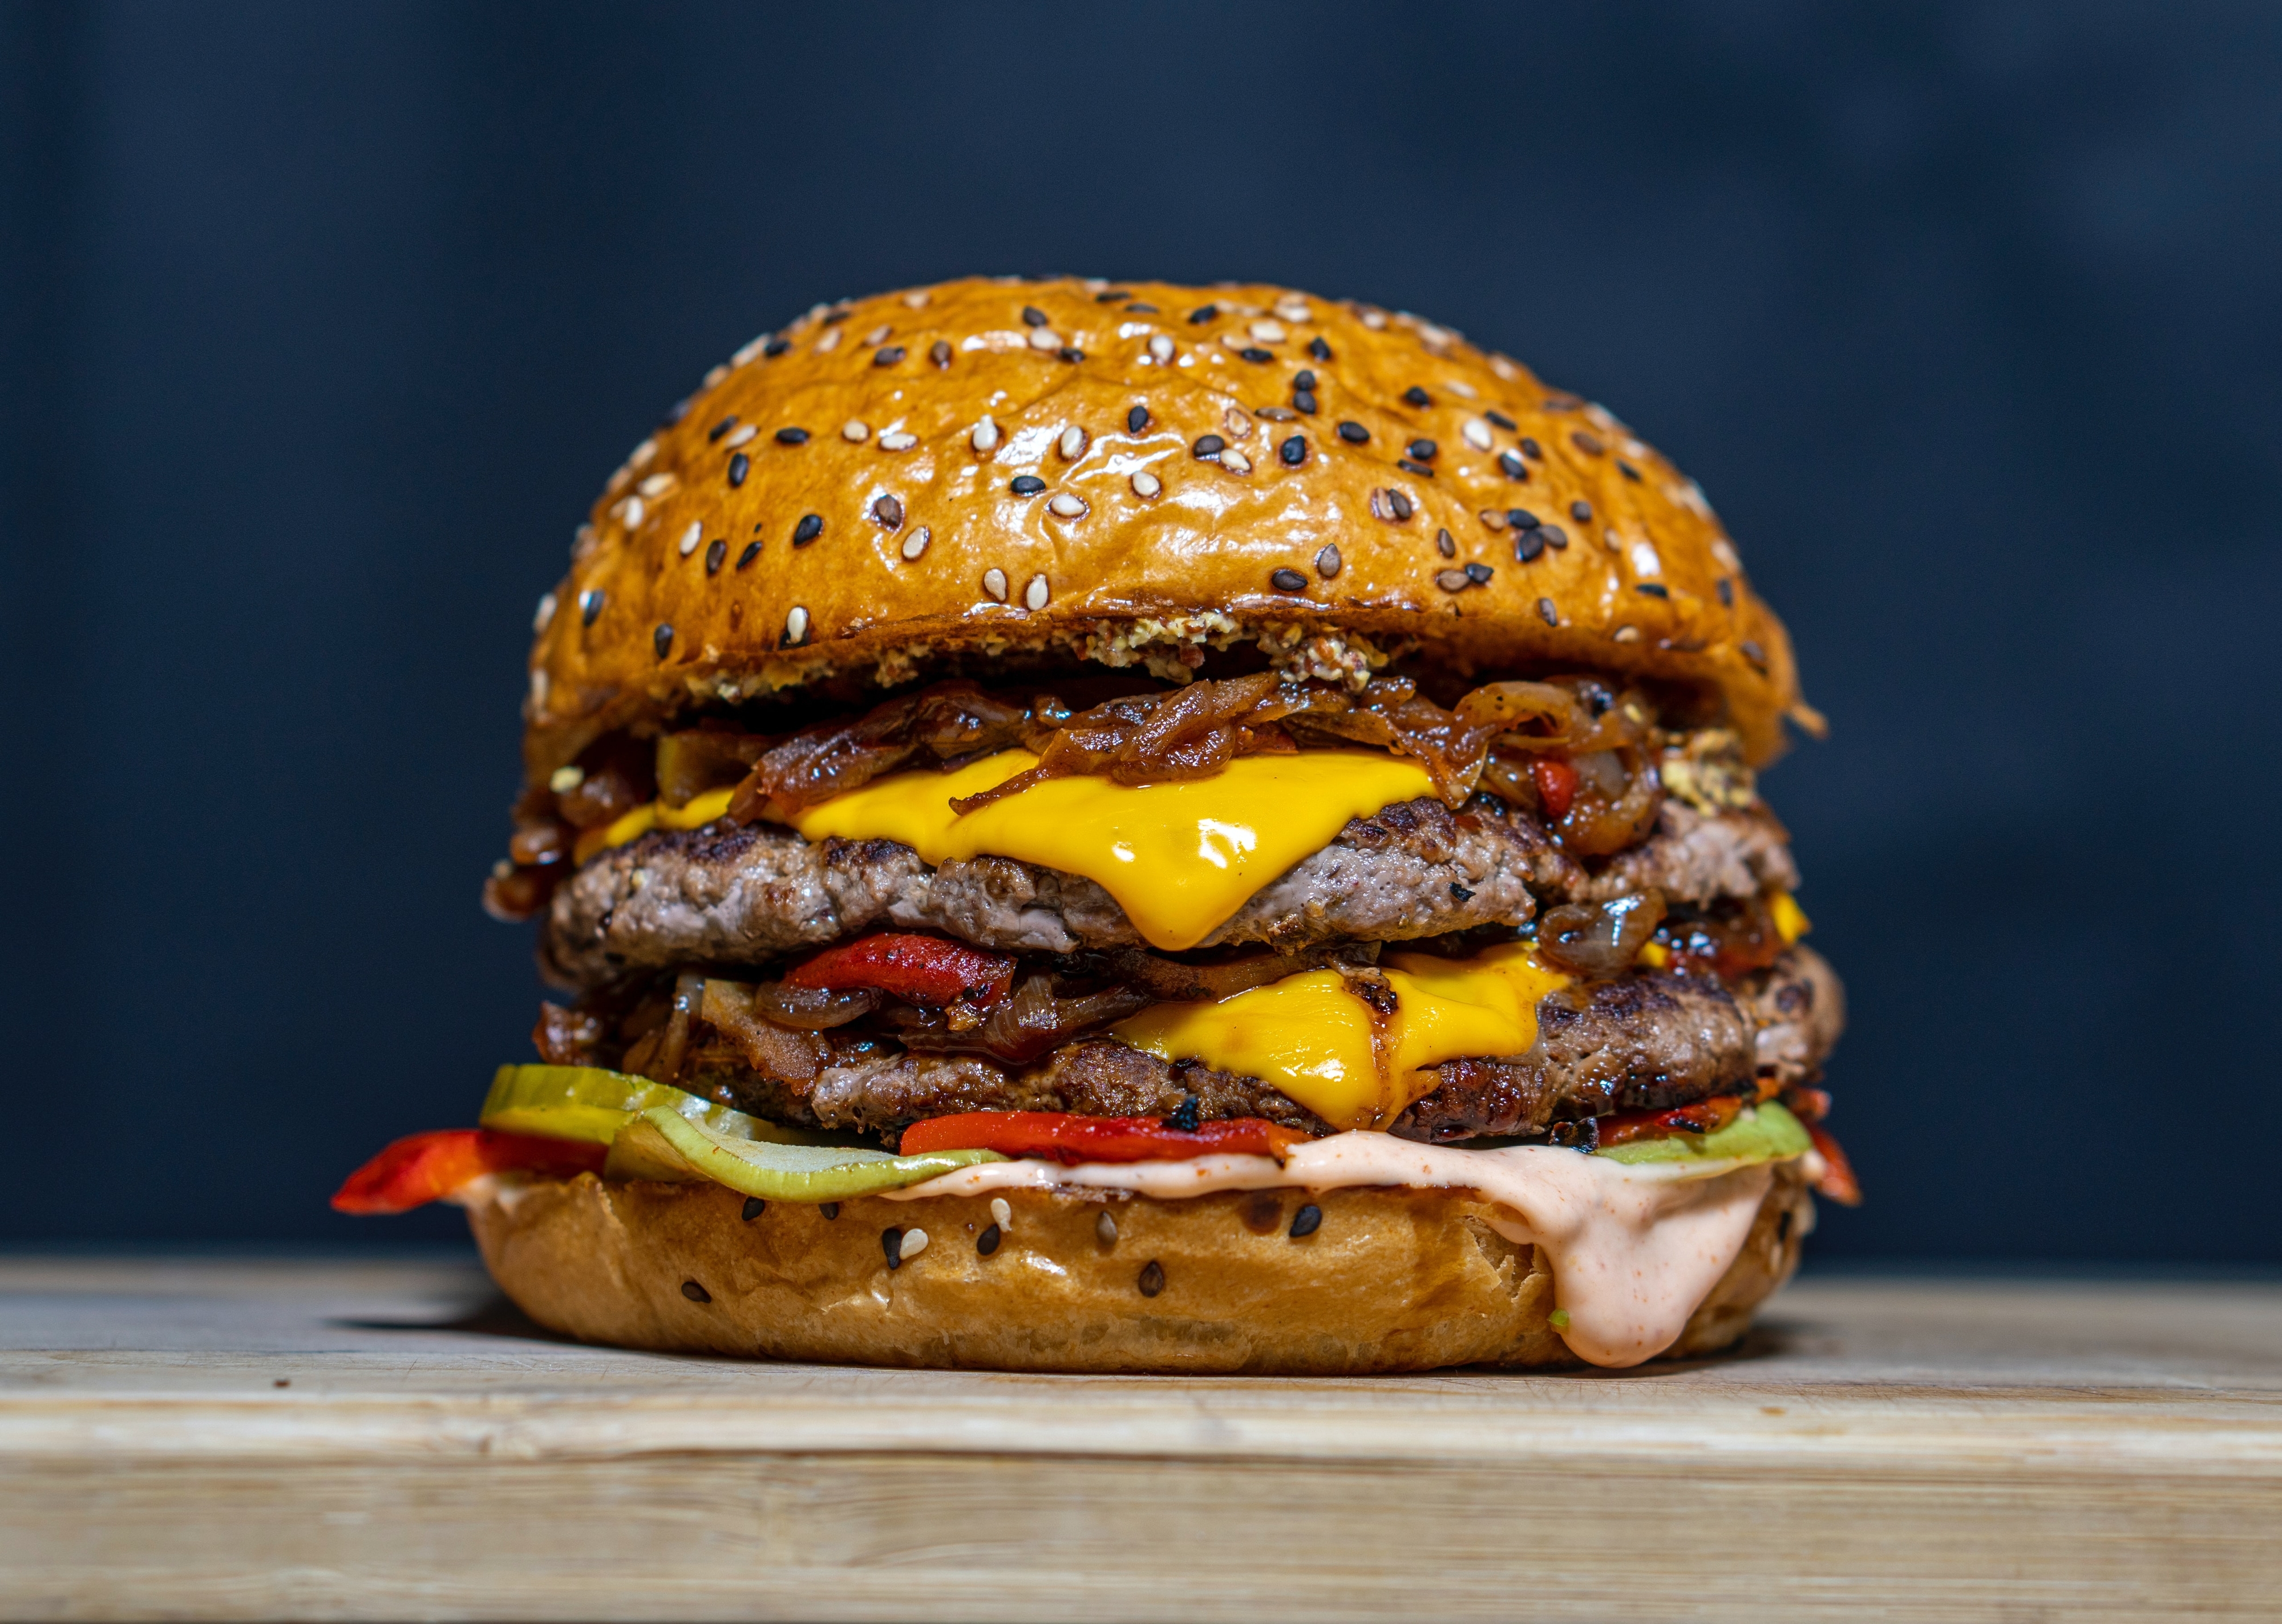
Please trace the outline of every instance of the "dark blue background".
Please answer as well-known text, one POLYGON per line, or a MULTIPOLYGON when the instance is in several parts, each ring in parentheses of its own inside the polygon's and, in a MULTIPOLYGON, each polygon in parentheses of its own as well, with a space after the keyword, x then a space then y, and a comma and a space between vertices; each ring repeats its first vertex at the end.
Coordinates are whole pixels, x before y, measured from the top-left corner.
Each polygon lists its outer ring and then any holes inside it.
POLYGON ((1832 1081, 1872 1204, 1828 1219, 1821 1255, 2245 1260, 2282 1257, 2282 1107, 2265 1025, 2276 882, 2278 486, 2282 486, 2282 7, 2246 4, 1287 5, 1153 3, 1137 6, 16 5, 0 11, 0 644, 5 665, 4 1086, 14 1153, 0 1185, 0 1237, 385 1240, 451 1233, 453 1216, 354 1224, 322 1207, 339 1174, 396 1132, 467 1122, 494 1062, 522 1056, 536 992, 524 935, 484 919, 475 892, 505 833, 528 618, 604 474, 711 362, 817 299, 974 271, 1266 278, 1425 312, 1609 404, 1700 478, 1800 644, 1810 693, 1836 727, 1772 776, 1809 875, 1804 898, 1855 1000, 1832 1081))

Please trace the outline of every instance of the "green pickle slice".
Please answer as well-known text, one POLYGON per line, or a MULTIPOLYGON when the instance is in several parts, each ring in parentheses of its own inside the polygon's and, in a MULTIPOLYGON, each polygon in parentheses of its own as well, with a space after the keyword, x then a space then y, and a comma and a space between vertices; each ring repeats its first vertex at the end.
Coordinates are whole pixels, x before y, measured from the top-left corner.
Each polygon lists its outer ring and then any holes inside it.
POLYGON ((725 1135, 667 1107, 652 1107, 632 1120, 612 1142, 604 1177, 685 1183, 712 1181, 745 1194, 772 1201, 820 1203, 908 1186, 978 1162, 1005 1160, 998 1153, 971 1148, 903 1157, 880 1150, 754 1140, 725 1135))
POLYGON ((824 1143, 823 1137, 776 1124, 642 1076, 595 1068, 543 1065, 505 1065, 499 1068, 479 1116, 479 1126, 492 1130, 607 1145, 640 1113, 661 1107, 730 1138, 796 1144, 824 1143))
POLYGON ((1628 1163, 1704 1162, 1750 1162, 1781 1160, 1802 1155, 1811 1148, 1811 1138, 1795 1115, 1781 1104, 1766 1102, 1747 1109, 1725 1127, 1707 1135, 1681 1134, 1624 1143, 1595 1153, 1608 1159, 1628 1163))

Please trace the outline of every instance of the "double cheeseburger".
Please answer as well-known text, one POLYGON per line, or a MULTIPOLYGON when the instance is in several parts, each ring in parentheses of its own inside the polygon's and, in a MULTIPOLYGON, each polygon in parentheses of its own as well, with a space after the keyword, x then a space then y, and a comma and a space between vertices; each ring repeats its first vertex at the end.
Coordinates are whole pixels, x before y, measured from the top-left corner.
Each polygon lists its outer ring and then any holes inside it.
POLYGON ((1422 319, 1269 286, 973 279, 816 308, 719 366, 613 476, 536 621, 515 832, 485 891, 495 915, 538 921, 539 966, 565 999, 541 1005, 533 1064, 502 1067, 475 1127, 400 1140, 336 1197, 351 1212, 460 1201, 499 1286, 539 1323, 599 1343, 798 1359, 1060 1371, 1358 1372, 1475 1363, 1621 1364, 1729 1344, 1795 1265, 1817 1191, 1853 1199, 1819 1078, 1843 1019, 1840 983, 1810 946, 1786 835, 1756 787, 1789 720, 1812 732, 1785 638, 1696 486, 1607 413, 1422 319))

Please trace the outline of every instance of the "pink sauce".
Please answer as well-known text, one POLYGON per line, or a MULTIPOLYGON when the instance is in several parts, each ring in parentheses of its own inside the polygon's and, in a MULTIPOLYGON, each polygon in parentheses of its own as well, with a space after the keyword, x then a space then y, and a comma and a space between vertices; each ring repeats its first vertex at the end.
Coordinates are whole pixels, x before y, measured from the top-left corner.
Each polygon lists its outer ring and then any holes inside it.
POLYGON ((1570 1317, 1560 1335, 1580 1358, 1604 1368, 1635 1365, 1667 1348, 1737 1255, 1773 1177, 1773 1164, 1624 1164, 1558 1147, 1525 1146, 1476 1151, 1417 1145, 1384 1133, 1359 1131, 1335 1135, 1296 1147, 1285 1165, 1263 1156, 1222 1155, 1177 1162, 1060 1164, 1035 1159, 979 1164, 889 1195, 900 1201, 1061 1185, 1123 1189, 1162 1200, 1233 1189, 1295 1186, 1315 1190, 1363 1185, 1470 1188, 1514 1215, 1493 1224, 1507 1239, 1543 1247, 1552 1266, 1556 1303, 1570 1317))

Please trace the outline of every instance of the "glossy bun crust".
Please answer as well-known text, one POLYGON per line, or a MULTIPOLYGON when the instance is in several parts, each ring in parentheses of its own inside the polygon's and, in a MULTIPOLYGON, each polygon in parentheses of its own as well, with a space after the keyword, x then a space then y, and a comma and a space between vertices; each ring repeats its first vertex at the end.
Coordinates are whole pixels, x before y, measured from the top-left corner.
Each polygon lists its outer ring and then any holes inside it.
MULTIPOLYGON (((1524 1366, 1578 1363, 1549 1325, 1553 1282, 1537 1249, 1505 1239, 1486 1222, 1496 1209, 1470 1192, 1390 1188, 1230 1193, 1168 1201, 1009 1190, 1013 1221, 988 1256, 976 1245, 993 1220, 987 1197, 845 1201, 830 1220, 815 1206, 776 1202, 748 1222, 740 1194, 712 1184, 612 1183, 585 1176, 530 1185, 470 1205, 471 1225, 494 1280, 534 1321, 586 1341, 640 1348, 866 1364, 1085 1372, 1360 1374, 1483 1364, 1524 1366), (882 1231, 926 1230, 925 1249, 888 1268, 882 1231), (1303 1201, 1320 1206, 1321 1227, 1299 1240, 1287 1232, 1303 1201), (1106 1242, 1098 1224, 1107 1211, 1117 1232, 1106 1242)), ((1739 1256, 1691 1318, 1667 1357, 1714 1352, 1742 1336, 1753 1312, 1795 1270, 1812 1208, 1796 1164, 1780 1166, 1739 1256)))
POLYGON ((744 699, 828 680, 871 692, 969 656, 1085 657, 1176 675, 1203 648, 1257 641, 1289 670, 1355 678, 1372 658, 1409 652, 1465 674, 1541 662, 1649 674, 1717 691, 1755 758, 1775 753, 1785 712, 1806 721, 1784 628, 1748 587, 1733 548, 1695 485, 1602 409, 1547 388, 1524 368, 1418 319, 1272 287, 970 279, 823 308, 739 352, 614 476, 581 536, 570 576, 541 605, 527 710, 526 770, 542 777, 609 728, 646 726, 694 702, 744 699), (1313 414, 1296 398, 1302 371, 1314 373, 1313 414))

